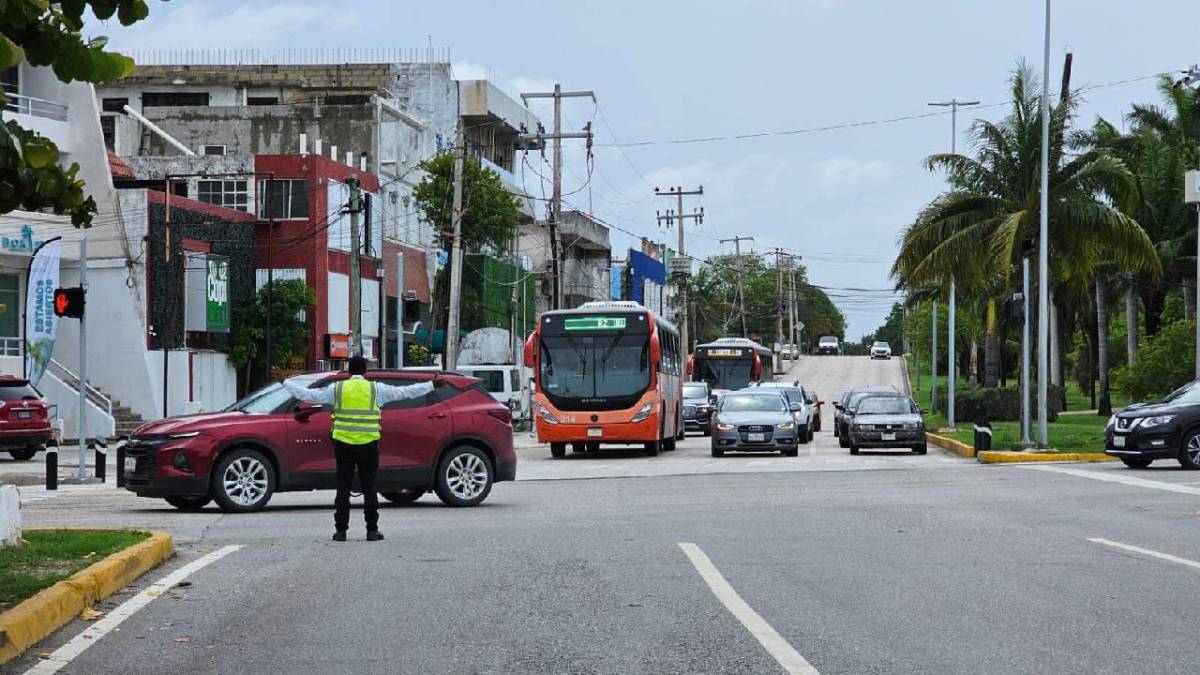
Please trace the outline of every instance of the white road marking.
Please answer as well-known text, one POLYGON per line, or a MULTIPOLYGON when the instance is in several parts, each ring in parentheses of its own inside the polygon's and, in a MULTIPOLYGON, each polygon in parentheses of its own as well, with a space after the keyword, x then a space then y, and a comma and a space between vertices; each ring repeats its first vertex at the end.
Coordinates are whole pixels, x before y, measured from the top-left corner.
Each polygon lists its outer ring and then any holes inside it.
POLYGON ((1058 466, 1022 466, 1023 469, 1051 472, 1081 477, 1099 481, 1119 483, 1131 486, 1153 489, 1184 494, 1200 496, 1200 488, 1191 486, 1146 479, 1113 472, 1109 470, 1095 471, 1084 470, 1058 466))
POLYGON ((26 671, 26 675, 51 675, 69 664, 89 647, 124 621, 158 597, 192 574, 241 548, 241 545, 229 545, 212 552, 182 567, 159 580, 113 610, 55 651, 47 658, 26 671))
POLYGON ((728 582, 707 556, 696 544, 679 542, 679 546, 718 599, 725 606, 780 665, 788 673, 794 675, 819 675, 818 671, 754 610, 748 605, 728 582))
POLYGON ((1200 570, 1200 562, 1194 561, 1169 554, 1117 542, 1102 538, 1087 538, 1091 542, 1144 555, 1190 567, 1195 569, 1200 570))

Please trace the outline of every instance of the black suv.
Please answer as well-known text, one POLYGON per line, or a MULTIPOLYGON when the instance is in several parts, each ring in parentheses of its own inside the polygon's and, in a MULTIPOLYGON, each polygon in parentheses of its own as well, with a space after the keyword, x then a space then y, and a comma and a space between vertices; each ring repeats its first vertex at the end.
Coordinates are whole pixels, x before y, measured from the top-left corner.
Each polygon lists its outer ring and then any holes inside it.
POLYGON ((683 413, 685 430, 698 430, 706 437, 711 435, 711 419, 715 405, 715 398, 707 382, 684 382, 683 387, 683 413))
POLYGON ((1183 386, 1160 400, 1134 404, 1116 412, 1110 419, 1106 428, 1106 454, 1117 457, 1130 468, 1138 469, 1145 468, 1158 459, 1175 459, 1186 469, 1200 469, 1200 379, 1183 386))

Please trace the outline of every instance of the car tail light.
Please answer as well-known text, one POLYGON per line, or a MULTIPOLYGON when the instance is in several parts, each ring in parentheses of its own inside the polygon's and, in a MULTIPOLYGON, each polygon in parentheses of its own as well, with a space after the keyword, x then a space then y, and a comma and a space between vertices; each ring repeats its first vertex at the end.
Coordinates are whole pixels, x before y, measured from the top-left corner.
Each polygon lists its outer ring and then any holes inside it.
POLYGON ((502 409, 489 409, 488 414, 506 424, 511 424, 512 420, 512 414, 510 410, 506 408, 502 409))

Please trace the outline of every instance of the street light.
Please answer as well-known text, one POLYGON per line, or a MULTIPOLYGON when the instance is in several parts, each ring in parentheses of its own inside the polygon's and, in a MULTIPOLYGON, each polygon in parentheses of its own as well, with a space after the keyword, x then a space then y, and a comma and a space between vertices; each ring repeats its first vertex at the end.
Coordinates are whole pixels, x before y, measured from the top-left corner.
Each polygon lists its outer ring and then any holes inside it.
POLYGON ((1048 444, 1047 414, 1049 334, 1048 209, 1049 132, 1050 128, 1049 91, 1051 0, 1046 0, 1045 14, 1043 92, 1041 103, 1042 128, 1041 153, 1040 206, 1038 293, 1038 366, 1037 370, 1038 414, 1038 447, 1045 448, 1048 444))
MULTIPOLYGON (((947 398, 947 423, 950 428, 955 428, 955 372, 956 344, 955 340, 956 296, 955 281, 952 275, 950 282, 948 309, 948 341, 947 350, 948 356, 947 375, 948 379, 947 398)), ((957 126, 957 111, 960 106, 969 106, 978 105, 980 101, 960 101, 955 98, 948 101, 931 102, 927 105, 937 107, 950 107, 952 120, 952 137, 951 142, 952 154, 956 154, 957 126)), ((936 392, 936 346, 934 357, 935 364, 933 372, 934 382, 933 387, 936 392)), ((936 334, 936 301, 934 307, 934 330, 936 334)))
MULTIPOLYGON (((1198 221, 1197 226, 1198 235, 1197 250, 1197 289, 1200 289, 1200 201, 1198 201, 1197 189, 1200 185, 1200 172, 1189 172, 1185 177, 1185 202, 1197 204, 1198 221)), ((1200 85, 1200 65, 1193 65, 1187 71, 1183 71, 1184 75, 1180 80, 1176 82, 1176 86, 1195 86, 1200 85)), ((1197 319, 1195 337, 1196 350, 1195 361, 1195 377, 1200 379, 1200 320, 1197 319)), ((1195 299, 1198 308, 1200 308, 1200 292, 1196 292, 1195 299)), ((1200 312, 1195 316, 1200 317, 1200 312)))

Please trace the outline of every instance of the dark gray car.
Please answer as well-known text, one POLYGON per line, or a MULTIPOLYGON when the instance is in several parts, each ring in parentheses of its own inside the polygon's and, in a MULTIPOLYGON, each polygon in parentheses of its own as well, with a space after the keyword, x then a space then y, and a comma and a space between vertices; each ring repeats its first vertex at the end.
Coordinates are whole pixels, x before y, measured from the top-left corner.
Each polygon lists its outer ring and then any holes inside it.
POLYGON ((745 451, 752 452, 779 451, 786 456, 798 456, 798 436, 794 414, 803 404, 789 404, 785 396, 776 390, 765 389, 732 392, 722 396, 714 415, 711 451, 713 457, 722 457, 726 451, 745 451))
POLYGON ((911 398, 900 396, 873 395, 861 399, 849 423, 849 435, 850 453, 857 456, 860 448, 909 448, 917 454, 924 455, 927 451, 924 422, 921 412, 911 398))
POLYGON ((704 382, 684 382, 683 387, 683 413, 685 430, 694 430, 701 431, 704 436, 711 436, 711 419, 715 405, 714 397, 708 384, 704 382))

